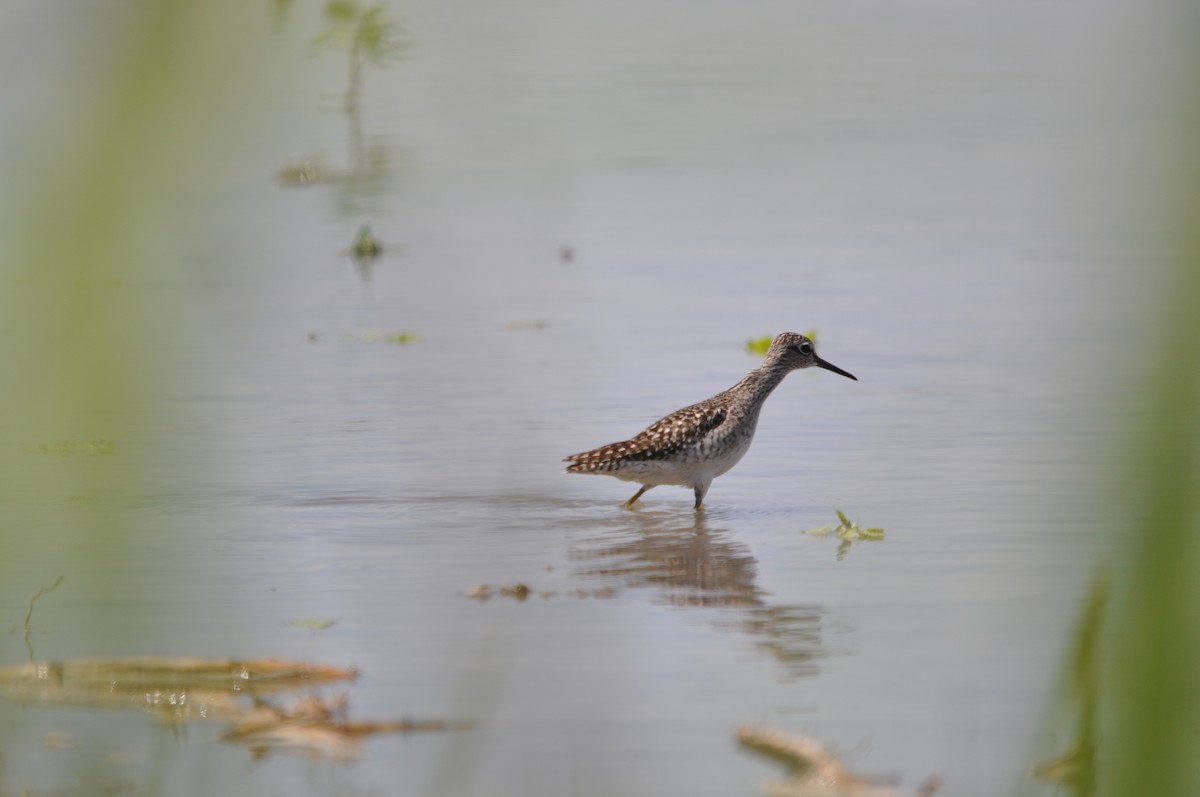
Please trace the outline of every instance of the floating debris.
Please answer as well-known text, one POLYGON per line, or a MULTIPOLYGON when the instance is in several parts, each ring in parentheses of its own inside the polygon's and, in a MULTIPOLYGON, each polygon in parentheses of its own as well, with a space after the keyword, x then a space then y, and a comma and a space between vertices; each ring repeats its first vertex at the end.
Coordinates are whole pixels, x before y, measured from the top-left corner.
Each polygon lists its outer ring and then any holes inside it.
POLYGON ((340 681, 354 680, 359 673, 353 668, 341 668, 275 659, 237 660, 217 660, 183 657, 177 658, 143 657, 145 658, 81 659, 58 662, 40 662, 0 668, 0 688, 11 696, 24 694, 40 702, 43 694, 49 698, 86 694, 89 690, 117 694, 139 692, 146 689, 165 689, 182 685, 194 689, 232 689, 251 693, 286 690, 340 681))
POLYGON ((293 621, 290 625, 294 627, 315 630, 324 630, 336 625, 336 620, 324 619, 307 618, 293 621))
POLYGON ((357 679, 358 670, 273 659, 239 660, 213 660, 190 658, 132 658, 39 662, 0 669, 0 693, 21 704, 85 706, 94 708, 139 709, 173 725, 198 720, 231 722, 222 739, 250 748, 257 758, 273 751, 298 752, 315 757, 344 760, 358 756, 362 739, 376 734, 455 730, 469 727, 469 723, 444 721, 352 721, 347 718, 349 700, 345 695, 333 698, 311 693, 314 687, 357 679), (267 695, 304 691, 306 696, 281 704, 267 701, 267 695))
POLYGON ((279 169, 277 176, 280 182, 286 186, 303 186, 330 183, 338 179, 336 174, 325 168, 318 159, 310 159, 297 164, 287 165, 279 169))
POLYGON ((362 341, 369 342, 380 342, 404 346, 417 342, 421 338, 416 334, 408 331, 394 332, 366 331, 360 337, 362 341))
POLYGON ((363 224, 358 231, 351 249, 352 256, 361 261, 369 261, 374 259, 382 253, 384 247, 372 236, 369 224, 363 224))
POLYGON ((520 601, 525 601, 528 597, 530 593, 529 587, 521 582, 508 587, 501 587, 499 591, 500 595, 514 598, 520 601))
POLYGON ((514 321, 505 323, 505 329, 511 331, 543 330, 549 327, 549 322, 540 319, 529 321, 514 321))
MULTIPOLYGON (((781 762, 788 768, 788 779, 763 783, 762 792, 770 797, 903 797, 904 792, 850 772, 834 754, 809 737, 765 727, 743 726, 736 730, 737 741, 743 746, 781 762)), ((917 791, 915 797, 930 797, 941 787, 941 779, 933 777, 917 791)))
MULTIPOLYGON (((464 590, 462 594, 466 597, 483 602, 488 600, 494 595, 510 597, 522 602, 528 599, 531 595, 535 595, 546 601, 557 597, 561 594, 553 590, 547 591, 535 592, 526 585, 519 582, 513 585, 496 588, 486 584, 478 585, 464 590)), ((616 597, 617 591, 610 586, 589 591, 582 589, 561 593, 563 597, 606 599, 616 597)))
POLYGON ((463 596, 482 601, 488 600, 492 594, 492 589, 489 585, 481 584, 473 587, 469 588, 463 592, 463 596))
POLYGON ((78 442, 66 440, 53 443, 43 443, 24 449, 26 453, 45 455, 55 455, 65 457, 76 455, 97 456, 110 455, 115 452, 115 443, 107 440, 93 440, 86 442, 78 442))
POLYGON ((347 721, 348 698, 343 695, 335 698, 308 696, 296 700, 286 706, 278 706, 264 699, 256 699, 252 708, 234 722, 233 727, 221 736, 222 740, 249 748, 257 759, 274 751, 297 752, 313 757, 336 760, 352 760, 360 755, 362 738, 384 733, 441 732, 470 728, 470 723, 463 722, 398 720, 389 722, 347 721))
POLYGON ((525 601, 531 593, 530 587, 519 582, 513 585, 494 588, 486 584, 477 585, 464 591, 464 596, 481 601, 485 601, 491 598, 493 594, 514 598, 519 601, 525 601))

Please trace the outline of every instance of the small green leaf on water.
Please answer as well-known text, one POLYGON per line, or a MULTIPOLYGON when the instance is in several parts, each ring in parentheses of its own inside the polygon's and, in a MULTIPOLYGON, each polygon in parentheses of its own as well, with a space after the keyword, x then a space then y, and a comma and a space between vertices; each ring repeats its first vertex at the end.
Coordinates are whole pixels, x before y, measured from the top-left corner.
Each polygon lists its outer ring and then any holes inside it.
POLYGON ((357 259, 364 260, 369 260, 375 258, 382 252, 382 245, 373 237, 369 225, 365 224, 360 227, 357 233, 352 248, 352 252, 357 259))
POLYGON ((876 541, 884 539, 884 530, 880 528, 862 528, 852 522, 841 510, 835 510, 840 522, 838 526, 826 526, 807 530, 803 533, 815 536, 823 537, 833 535, 837 537, 842 541, 839 546, 837 556, 839 561, 844 558, 852 542, 863 540, 876 541))
POLYGON ((361 339, 366 342, 381 342, 405 346, 420 340, 419 335, 408 331, 392 332, 369 331, 361 334, 361 339))
POLYGON ((749 353, 762 356, 766 354, 770 347, 773 337, 768 335, 760 338, 750 339, 746 341, 746 348, 749 353))
POLYGON ((295 627, 316 630, 324 630, 337 624, 335 620, 323 619, 308 618, 294 621, 290 624, 295 627))
POLYGON ((342 21, 349 21, 358 16, 359 10, 356 3, 345 0, 333 0, 326 5, 325 12, 326 16, 331 20, 342 21))

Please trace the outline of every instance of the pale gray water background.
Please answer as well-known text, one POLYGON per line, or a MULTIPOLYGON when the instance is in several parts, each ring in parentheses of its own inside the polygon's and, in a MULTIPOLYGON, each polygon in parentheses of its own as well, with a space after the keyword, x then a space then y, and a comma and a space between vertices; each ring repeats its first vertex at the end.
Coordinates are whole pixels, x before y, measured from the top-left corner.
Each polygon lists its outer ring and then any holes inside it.
MULTIPOLYGON (((59 793, 110 780, 130 794, 751 795, 778 767, 736 749, 732 731, 748 721, 807 733, 842 753, 854 768, 912 785, 941 774, 948 794, 1004 794, 1021 781, 1106 519, 1087 508, 1104 484, 1112 358, 1134 342, 1148 256, 1131 244, 1139 225, 1103 195, 1135 168, 1123 146, 1137 129, 1138 98, 1104 73, 1106 46, 1140 41, 1119 10, 1003 4, 711 5, 660 2, 598 7, 421 3, 394 9, 418 42, 401 64, 368 73, 359 129, 337 110, 343 72, 335 56, 317 66, 304 55, 312 25, 298 10, 279 35, 310 84, 279 99, 277 135, 251 144, 188 200, 196 225, 160 284, 135 288, 184 299, 173 346, 186 372, 161 399, 177 413, 169 436, 117 440, 162 462, 158 477, 133 499, 145 530, 135 552, 97 549, 86 566, 7 551, 0 600, 6 627, 19 627, 29 596, 66 569, 69 580, 38 606, 38 658, 139 654, 301 658, 362 668, 349 692, 355 716, 473 719, 473 731, 371 740, 362 761, 344 766, 276 755, 261 762, 215 740, 219 727, 197 724, 178 734, 141 715, 0 705, 2 793, 59 793), (627 437, 665 413, 729 387, 756 363, 744 340, 784 330, 818 330, 820 353, 861 380, 811 371, 790 375, 765 407, 754 448, 734 471, 714 483, 704 515, 692 513, 690 491, 659 487, 632 513, 619 507, 634 485, 562 474, 561 456, 627 437), (291 189, 272 180, 279 166, 314 156, 341 172, 356 151, 385 164, 377 178, 291 189), (835 508, 887 535, 838 555, 838 541, 802 533, 835 522, 835 508), (364 221, 387 246, 366 278, 343 251, 364 221), (518 582, 553 598, 467 600, 465 588, 518 582), (420 337, 405 347, 369 338, 402 330, 420 337), (290 626, 305 617, 337 620, 320 633, 290 626), (47 749, 45 733, 68 732, 73 749, 47 749), (613 598, 574 596, 609 587, 613 598)), ((49 536, 78 509, 67 505, 36 516, 49 536)), ((16 631, 4 643, 6 665, 26 658, 16 631)))

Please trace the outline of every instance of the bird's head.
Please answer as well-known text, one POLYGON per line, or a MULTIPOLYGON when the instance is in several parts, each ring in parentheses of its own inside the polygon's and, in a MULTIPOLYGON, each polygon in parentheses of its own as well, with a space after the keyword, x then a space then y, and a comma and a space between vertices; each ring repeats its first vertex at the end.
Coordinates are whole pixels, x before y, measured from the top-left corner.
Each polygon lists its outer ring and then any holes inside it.
POLYGON ((806 368, 816 366, 858 381, 855 376, 820 358, 817 354, 815 345, 811 339, 798 333, 784 332, 774 338, 766 356, 766 361, 777 363, 791 370, 806 368))

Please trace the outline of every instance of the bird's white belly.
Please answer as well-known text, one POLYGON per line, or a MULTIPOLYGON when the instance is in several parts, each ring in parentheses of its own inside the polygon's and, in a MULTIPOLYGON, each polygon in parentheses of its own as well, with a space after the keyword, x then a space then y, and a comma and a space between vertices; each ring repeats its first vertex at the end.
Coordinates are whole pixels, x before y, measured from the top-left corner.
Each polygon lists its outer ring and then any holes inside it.
POLYGON ((702 456, 697 453, 669 460, 654 460, 629 462, 610 474, 620 479, 648 485, 671 485, 690 486, 709 483, 713 479, 725 473, 737 464, 749 448, 749 440, 746 444, 731 446, 717 455, 707 454, 702 456))

